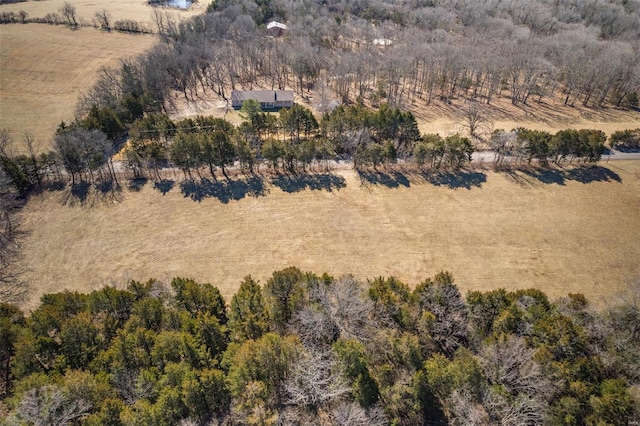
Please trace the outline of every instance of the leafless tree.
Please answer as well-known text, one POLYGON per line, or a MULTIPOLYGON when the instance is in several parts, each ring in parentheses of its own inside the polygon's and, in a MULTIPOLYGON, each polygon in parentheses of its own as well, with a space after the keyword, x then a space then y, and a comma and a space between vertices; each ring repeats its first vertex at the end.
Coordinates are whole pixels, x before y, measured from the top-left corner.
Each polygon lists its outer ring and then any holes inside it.
POLYGON ((467 391, 455 389, 446 404, 449 409, 451 420, 451 424, 457 426, 471 426, 489 424, 489 420, 488 415, 483 406, 476 401, 474 399, 467 391))
POLYGON ((87 401, 69 398, 60 388, 52 385, 47 385, 32 389, 25 393, 18 405, 17 410, 18 417, 26 422, 35 426, 61 426, 69 424, 78 419, 86 415, 90 409, 90 405, 87 401))
POLYGON ((378 407, 374 407, 368 410, 363 409, 360 405, 354 402, 342 402, 334 407, 329 413, 330 425, 337 425, 364 426, 380 426, 388 424, 389 421, 384 413, 384 411, 378 407))
POLYGON ((480 139, 481 138, 481 134, 486 132, 490 133, 493 127, 493 123, 487 111, 482 107, 475 103, 471 103, 464 111, 464 124, 469 128, 469 132, 472 137, 480 139))
POLYGON ((363 287, 357 280, 350 276, 345 276, 335 281, 330 285, 326 287, 322 297, 325 310, 333 322, 337 327, 342 338, 354 338, 360 341, 365 340, 369 335, 370 328, 369 321, 372 317, 373 305, 370 299, 365 295, 363 287))
POLYGON ((153 398, 155 395, 154 387, 153 383, 141 376, 138 371, 133 371, 125 369, 115 371, 112 377, 112 382, 113 386, 127 404, 131 405, 140 399, 145 398, 153 398))
POLYGON ((546 415, 547 406, 540 400, 526 395, 521 395, 510 401, 490 387, 485 393, 483 397, 482 403, 489 415, 490 424, 497 424, 503 426, 516 426, 537 425, 544 424, 546 415))
POLYGON ((3 128, 0 131, 0 155, 8 158, 12 157, 12 143, 13 141, 9 129, 3 128))
POLYGON ((512 395, 526 394, 552 397, 554 389, 554 385, 543 372, 541 366, 534 360, 535 350, 528 347, 524 339, 518 336, 511 335, 507 338, 503 338, 490 345, 483 347, 482 352, 481 364, 487 377, 491 383, 502 385, 512 395))
POLYGON ((110 15, 106 9, 101 9, 95 13, 95 18, 97 22, 101 29, 108 31, 112 30, 111 29, 111 19, 110 15))
POLYGON ((286 404, 316 408, 340 398, 350 392, 350 387, 341 374, 337 359, 330 350, 311 351, 301 357, 290 369, 290 373, 284 385, 287 396, 286 404))
POLYGON ((38 186, 42 186, 42 181, 38 163, 37 158, 40 152, 40 143, 37 143, 33 135, 29 132, 25 132, 23 136, 23 140, 28 152, 30 157, 33 174, 38 184, 38 186))
POLYGON ((76 8, 72 4, 68 2, 64 2, 62 6, 59 11, 64 17, 67 21, 69 27, 76 27, 78 24, 76 18, 76 8))
POLYGON ((21 252, 19 242, 21 234, 17 225, 13 220, 12 216, 12 212, 17 205, 16 194, 7 175, 0 165, 0 302, 17 302, 23 297, 26 291, 24 284, 20 279, 21 273, 19 262, 21 252))

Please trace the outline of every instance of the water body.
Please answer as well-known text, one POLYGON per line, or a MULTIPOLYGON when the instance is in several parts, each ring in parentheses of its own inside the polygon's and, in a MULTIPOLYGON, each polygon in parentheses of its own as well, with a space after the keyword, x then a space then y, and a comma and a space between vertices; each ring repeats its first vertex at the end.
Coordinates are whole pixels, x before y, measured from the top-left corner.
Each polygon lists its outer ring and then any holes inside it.
POLYGON ((187 9, 191 6, 193 2, 190 0, 158 0, 154 1, 150 1, 151 4, 155 6, 171 7, 183 9, 187 9))

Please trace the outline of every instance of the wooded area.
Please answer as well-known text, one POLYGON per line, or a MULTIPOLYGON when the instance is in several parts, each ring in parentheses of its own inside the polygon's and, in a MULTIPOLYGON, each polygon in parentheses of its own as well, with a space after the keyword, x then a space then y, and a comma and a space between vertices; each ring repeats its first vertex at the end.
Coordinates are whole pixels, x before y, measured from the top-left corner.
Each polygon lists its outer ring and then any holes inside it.
POLYGON ((499 94, 508 94, 513 104, 525 105, 561 93, 567 106, 577 102, 591 106, 637 106, 640 81, 640 7, 636 1, 593 1, 587 2, 541 1, 393 1, 389 0, 304 2, 281 0, 214 1, 206 14, 181 22, 158 13, 154 19, 163 42, 142 57, 124 62, 120 69, 105 71, 98 85, 84 97, 81 108, 85 113, 93 107, 116 108, 119 100, 128 95, 145 100, 146 107, 173 109, 176 92, 189 101, 214 94, 228 100, 231 90, 252 87, 257 84, 278 88, 292 87, 301 94, 312 87, 320 94, 317 103, 326 107, 334 95, 343 103, 364 102, 375 106, 384 101, 392 106, 405 107, 414 100, 426 104, 467 100, 489 103, 499 94), (280 38, 269 37, 265 24, 273 19, 286 23, 289 30, 280 38))
POLYGON ((640 282, 634 282, 618 304, 602 312, 594 312, 583 294, 571 294, 552 303, 540 290, 470 292, 463 298, 447 271, 425 280, 412 291, 398 279, 378 277, 363 284, 348 276, 338 278, 305 273, 294 267, 276 272, 262 287, 248 275, 228 305, 214 286, 176 277, 169 285, 157 281, 131 282, 125 291, 110 287, 87 294, 67 292, 42 296, 41 305, 27 317, 12 305, 0 304, 2 409, 9 423, 113 425, 304 424, 366 425, 475 424, 530 425, 629 424, 640 419, 637 390, 640 383, 640 282))

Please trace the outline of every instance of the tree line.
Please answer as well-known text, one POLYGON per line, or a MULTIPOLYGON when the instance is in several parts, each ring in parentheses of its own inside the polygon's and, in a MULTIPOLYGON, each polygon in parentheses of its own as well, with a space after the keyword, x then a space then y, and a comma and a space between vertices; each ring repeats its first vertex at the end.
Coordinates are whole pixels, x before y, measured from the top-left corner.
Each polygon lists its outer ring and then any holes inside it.
MULTIPOLYGON (((9 11, 0 12, 0 24, 4 24, 19 23, 23 24, 32 23, 41 23, 53 25, 65 25, 72 29, 76 29, 83 26, 91 26, 102 30, 109 31, 113 30, 121 32, 136 34, 152 34, 151 30, 138 22, 130 19, 113 20, 110 13, 105 9, 101 9, 95 13, 91 22, 80 19, 77 15, 75 6, 69 2, 64 2, 57 12, 48 13, 42 17, 29 17, 29 15, 24 9, 17 12, 9 11)), ((19 1, 11 1, 3 3, 16 3, 19 1)))
MULTIPOLYGON (((383 104, 376 111, 360 105, 340 106, 324 114, 319 122, 309 108, 297 104, 276 114, 261 111, 258 101, 249 101, 241 108, 242 124, 235 126, 223 118, 200 116, 174 121, 162 112, 143 112, 132 97, 131 102, 117 112, 110 109, 93 109, 85 119, 68 124, 62 122, 54 136, 54 152, 38 152, 32 137, 28 134, 23 138, 29 154, 11 155, 8 131, 2 131, 3 143, 0 152, 0 162, 13 185, 22 195, 51 183, 69 182, 73 185, 79 182, 120 185, 113 155, 120 150, 122 156, 121 165, 130 171, 129 178, 151 178, 161 180, 161 170, 170 166, 182 170, 185 179, 203 178, 203 172, 216 181, 220 174, 228 179, 227 168, 234 167, 243 173, 255 173, 262 164, 277 173, 303 173, 307 171, 329 170, 331 160, 350 160, 356 169, 391 165, 400 162, 406 166, 412 163, 421 168, 456 170, 470 163, 475 148, 470 139, 457 134, 444 137, 437 134, 420 134, 413 113, 383 104)), ((579 162, 594 163, 600 160, 607 138, 603 131, 566 129, 555 133, 519 128, 509 131, 495 130, 487 143, 495 154, 494 164, 498 166, 528 164, 544 167, 554 164, 579 162)), ((623 150, 637 147, 637 130, 626 130, 612 134, 609 144, 623 150)))
POLYGON ((632 285, 625 301, 597 313, 582 294, 571 294, 552 303, 540 289, 472 291, 463 298, 450 273, 442 272, 412 288, 392 277, 380 277, 363 282, 350 277, 319 276, 293 267, 275 272, 262 286, 248 275, 228 304, 215 286, 177 277, 168 285, 152 279, 145 283, 131 281, 125 290, 108 287, 86 294, 67 292, 43 295, 39 307, 27 316, 14 305, 0 304, 0 391, 7 424, 194 425, 343 424, 356 425, 487 424, 524 425, 631 424, 640 418, 639 403, 631 388, 640 385, 639 281, 632 285))

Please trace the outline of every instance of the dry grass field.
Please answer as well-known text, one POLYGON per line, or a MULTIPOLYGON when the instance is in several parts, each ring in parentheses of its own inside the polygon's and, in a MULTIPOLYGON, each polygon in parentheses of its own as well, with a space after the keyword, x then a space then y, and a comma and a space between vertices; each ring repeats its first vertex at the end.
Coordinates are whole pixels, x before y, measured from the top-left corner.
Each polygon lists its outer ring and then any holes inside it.
MULTIPOLYGON (((171 8, 154 7, 149 5, 146 0, 121 0, 110 2, 98 2, 94 0, 74 0, 69 2, 75 7, 78 21, 84 25, 92 25, 96 12, 106 9, 113 23, 114 21, 127 19, 136 21, 153 30, 154 22, 152 16, 155 10, 164 13, 172 14, 181 17, 188 17, 204 13, 209 3, 208 1, 195 2, 186 10, 171 8)), ((48 0, 44 1, 30 0, 25 2, 10 4, 0 5, 0 11, 17 13, 22 10, 28 13, 29 18, 42 17, 50 13, 60 14, 60 9, 66 0, 48 0)))
MULTIPOLYGON (((156 43, 156 37, 148 35, 131 35, 114 32, 106 33, 88 27, 75 31, 64 27, 36 24, 12 24, 0 26, 0 128, 8 128, 18 147, 25 131, 32 133, 43 149, 49 148, 56 128, 62 120, 68 121, 74 119, 78 97, 83 91, 87 91, 95 81, 101 68, 107 66, 115 66, 120 59, 143 52, 156 43)), ((28 2, 28 4, 49 2, 28 2)))
POLYGON ((379 175, 372 174, 363 180, 352 170, 336 170, 331 178, 324 176, 289 182, 283 179, 265 187, 236 187, 229 199, 203 196, 198 202, 191 188, 181 189, 180 184, 164 186, 164 195, 150 182, 137 192, 127 190, 110 200, 89 199, 83 204, 70 202, 64 192, 49 192, 33 197, 20 216, 27 235, 24 246, 26 278, 34 286, 26 306, 33 307, 42 293, 66 290, 90 291, 106 284, 121 286, 129 279, 144 280, 151 277, 167 280, 178 274, 217 285, 228 300, 247 273, 264 282, 271 272, 291 265, 319 273, 352 274, 360 278, 394 275, 413 285, 441 270, 451 270, 461 291, 538 287, 555 299, 570 292, 582 292, 600 308, 630 280, 640 275, 640 161, 602 163, 597 172, 584 175, 569 171, 557 171, 539 175, 498 173, 479 169, 466 172, 456 178, 437 178, 408 173, 379 175))

